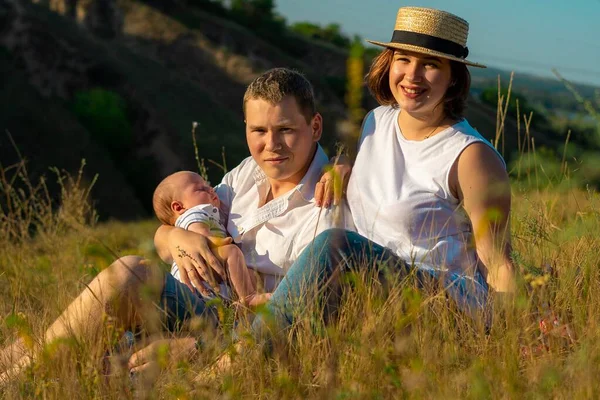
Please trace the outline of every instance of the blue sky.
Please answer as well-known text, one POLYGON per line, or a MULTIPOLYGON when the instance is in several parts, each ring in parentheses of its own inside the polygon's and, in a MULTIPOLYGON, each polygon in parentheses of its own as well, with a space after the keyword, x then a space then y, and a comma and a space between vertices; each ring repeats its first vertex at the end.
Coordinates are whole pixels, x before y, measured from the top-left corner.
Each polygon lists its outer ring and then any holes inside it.
POLYGON ((409 3, 386 0, 276 0, 278 13, 284 16, 288 22, 308 21, 320 24, 335 22, 340 24, 344 32, 351 35, 356 34, 369 39, 386 41, 391 38, 397 11, 400 6, 418 6, 438 8, 451 12, 467 20, 470 25, 468 45, 470 52, 469 59, 494 67, 552 77, 551 68, 556 68, 566 78, 577 82, 588 83, 600 86, 600 0, 572 0, 568 1, 546 0, 452 0, 413 0, 409 3))

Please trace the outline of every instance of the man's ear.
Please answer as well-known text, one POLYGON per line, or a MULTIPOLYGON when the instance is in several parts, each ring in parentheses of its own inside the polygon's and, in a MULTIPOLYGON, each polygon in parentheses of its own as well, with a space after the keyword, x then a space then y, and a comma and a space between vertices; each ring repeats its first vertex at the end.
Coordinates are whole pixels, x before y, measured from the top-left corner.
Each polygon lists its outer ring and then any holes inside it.
POLYGON ((170 206, 171 210, 178 214, 185 210, 185 209, 182 203, 178 201, 173 201, 170 206))
POLYGON ((323 119, 320 113, 317 112, 313 118, 311 122, 312 133, 313 137, 313 141, 316 142, 320 140, 322 134, 323 124, 323 119))

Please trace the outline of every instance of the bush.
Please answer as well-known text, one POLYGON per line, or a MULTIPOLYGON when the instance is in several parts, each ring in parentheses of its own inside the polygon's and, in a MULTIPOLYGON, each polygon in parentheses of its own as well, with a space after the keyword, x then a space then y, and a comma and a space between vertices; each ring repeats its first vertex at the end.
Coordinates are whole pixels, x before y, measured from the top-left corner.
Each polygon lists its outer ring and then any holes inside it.
POLYGON ((92 135, 99 142, 113 155, 117 157, 125 153, 130 146, 133 139, 132 128, 127 116, 127 105, 124 99, 118 94, 111 91, 99 88, 83 91, 75 94, 71 106, 72 111, 80 122, 92 135))
POLYGON ((187 0, 186 3, 189 6, 196 8, 201 9, 212 14, 224 17, 228 16, 228 11, 225 7, 222 0, 187 0))
MULTIPOLYGON (((517 116, 517 109, 516 104, 518 99, 520 116, 524 114, 528 115, 533 112, 534 116, 532 120, 532 128, 542 131, 550 133, 551 130, 555 137, 557 133, 553 131, 551 125, 546 116, 544 111, 532 106, 524 95, 511 90, 508 108, 508 114, 516 118, 517 116)), ((490 87, 482 90, 480 97, 481 101, 494 107, 495 109, 498 105, 498 87, 490 87)), ((505 87, 500 90, 502 95, 506 100, 508 89, 505 87)))

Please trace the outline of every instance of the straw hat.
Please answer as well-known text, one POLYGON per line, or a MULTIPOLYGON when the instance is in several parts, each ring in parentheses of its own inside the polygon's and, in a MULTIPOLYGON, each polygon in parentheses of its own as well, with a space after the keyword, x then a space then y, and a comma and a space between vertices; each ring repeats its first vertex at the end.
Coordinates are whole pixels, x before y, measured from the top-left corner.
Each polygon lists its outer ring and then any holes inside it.
POLYGON ((395 49, 399 49, 436 56, 459 62, 476 67, 487 68, 484 65, 466 60, 468 49, 466 45, 469 25, 464 19, 447 12, 435 9, 415 7, 401 7, 398 11, 393 35, 391 41, 387 43, 368 40, 371 44, 395 49))

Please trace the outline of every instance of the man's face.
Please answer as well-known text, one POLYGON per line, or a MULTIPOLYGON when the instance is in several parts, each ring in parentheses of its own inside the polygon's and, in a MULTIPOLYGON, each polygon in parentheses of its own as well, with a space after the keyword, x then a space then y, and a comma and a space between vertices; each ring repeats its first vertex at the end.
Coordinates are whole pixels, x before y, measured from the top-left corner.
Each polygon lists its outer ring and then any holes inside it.
POLYGON ((303 178, 310 165, 315 147, 315 143, 320 139, 322 131, 322 116, 317 113, 308 123, 293 96, 286 96, 278 104, 272 104, 262 99, 251 99, 247 101, 245 106, 246 120, 246 138, 251 155, 272 183, 297 185, 303 178))

